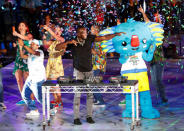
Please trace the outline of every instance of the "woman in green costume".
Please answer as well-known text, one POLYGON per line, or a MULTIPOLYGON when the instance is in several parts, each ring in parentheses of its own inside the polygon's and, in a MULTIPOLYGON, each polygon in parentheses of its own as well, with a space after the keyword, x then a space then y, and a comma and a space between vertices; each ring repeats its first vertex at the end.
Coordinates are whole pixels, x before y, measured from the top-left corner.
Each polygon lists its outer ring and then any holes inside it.
MULTIPOLYGON (((29 74, 28 70, 27 61, 28 60, 22 59, 20 56, 20 52, 18 47, 17 50, 15 62, 13 73, 15 76, 18 86, 20 93, 22 92, 23 87, 24 83, 26 80, 29 74)), ((15 27, 13 27, 13 35, 17 37, 19 38, 17 39, 21 39, 23 40, 25 45, 29 46, 29 40, 33 39, 32 38, 32 36, 33 35, 29 34, 29 29, 25 22, 21 22, 18 27, 18 31, 19 32, 15 31, 15 27)), ((20 105, 24 104, 24 101, 22 100, 16 103, 16 104, 20 105)), ((24 48, 23 51, 26 53, 24 54, 28 54, 28 53, 24 48)), ((34 97, 35 96, 31 95, 31 98, 34 99, 34 97)), ((19 44, 17 43, 16 45, 18 46, 19 44)))

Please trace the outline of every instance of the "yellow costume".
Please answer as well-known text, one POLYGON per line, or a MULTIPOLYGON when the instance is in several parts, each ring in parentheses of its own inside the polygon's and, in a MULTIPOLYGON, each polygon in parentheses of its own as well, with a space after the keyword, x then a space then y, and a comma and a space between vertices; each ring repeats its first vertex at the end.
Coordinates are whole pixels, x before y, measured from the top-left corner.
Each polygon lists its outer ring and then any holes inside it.
POLYGON ((50 46, 48 49, 49 55, 49 56, 46 68, 46 73, 47 79, 59 78, 57 77, 62 76, 64 76, 64 73, 62 60, 61 55, 57 56, 57 54, 62 52, 64 50, 58 51, 55 50, 56 45, 60 43, 59 41, 54 41, 50 46))
MULTIPOLYGON (((139 87, 139 92, 151 90, 149 88, 149 82, 147 72, 141 72, 139 73, 131 73, 123 75, 124 76, 128 76, 128 80, 138 80, 139 82, 139 86, 138 89, 139 87)), ((132 92, 130 90, 126 90, 128 92, 132 92)))
MULTIPOLYGON (((121 75, 126 76, 128 76, 128 80, 138 80, 139 82, 139 92, 146 91, 150 90, 149 86, 149 82, 147 72, 147 68, 145 63, 142 57, 142 52, 138 52, 140 53, 135 53, 135 55, 131 56, 127 59, 126 63, 122 64, 121 73, 121 75)), ((126 89, 126 92, 131 92, 130 90, 126 89)))

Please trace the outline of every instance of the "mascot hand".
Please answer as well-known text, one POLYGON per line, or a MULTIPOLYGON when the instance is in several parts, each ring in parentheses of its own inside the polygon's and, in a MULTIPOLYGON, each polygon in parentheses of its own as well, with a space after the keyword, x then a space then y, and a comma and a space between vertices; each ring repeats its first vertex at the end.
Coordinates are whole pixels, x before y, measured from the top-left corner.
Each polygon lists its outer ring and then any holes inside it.
POLYGON ((156 48, 156 44, 152 43, 154 44, 151 44, 147 52, 145 51, 144 51, 142 56, 144 60, 149 62, 150 61, 153 59, 154 52, 156 48))
POLYGON ((156 48, 156 44, 154 43, 152 44, 151 44, 148 50, 149 55, 150 54, 154 53, 154 52, 156 48))

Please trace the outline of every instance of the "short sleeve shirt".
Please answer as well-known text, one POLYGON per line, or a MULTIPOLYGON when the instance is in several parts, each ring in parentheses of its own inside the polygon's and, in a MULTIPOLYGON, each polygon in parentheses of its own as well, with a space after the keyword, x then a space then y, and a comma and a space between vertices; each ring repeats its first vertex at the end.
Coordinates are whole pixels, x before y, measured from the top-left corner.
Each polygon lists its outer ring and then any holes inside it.
POLYGON ((40 56, 38 56, 30 54, 28 56, 28 63, 29 75, 29 79, 33 80, 34 81, 39 81, 45 79, 46 79, 45 69, 44 64, 44 54, 42 50, 38 50, 36 51, 40 52, 40 56))
POLYGON ((73 46, 72 48, 73 60, 73 64, 74 68, 75 68, 81 72, 88 72, 92 70, 92 54, 91 52, 92 44, 95 40, 95 37, 97 36, 93 35, 88 35, 86 40, 85 41, 84 45, 82 45, 78 44, 77 46, 73 46))

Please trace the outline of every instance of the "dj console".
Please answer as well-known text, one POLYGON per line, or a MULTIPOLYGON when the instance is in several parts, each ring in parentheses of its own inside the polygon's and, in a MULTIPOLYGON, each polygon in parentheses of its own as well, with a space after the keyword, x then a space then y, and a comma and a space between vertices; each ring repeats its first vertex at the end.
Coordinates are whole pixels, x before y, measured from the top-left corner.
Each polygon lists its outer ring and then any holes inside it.
POLYGON ((59 77, 56 81, 50 80, 43 83, 42 88, 42 93, 43 121, 43 128, 45 131, 46 121, 46 111, 45 107, 47 104, 47 115, 48 125, 50 125, 50 93, 129 93, 131 92, 127 92, 127 89, 131 91, 132 99, 132 120, 131 129, 134 129, 134 126, 137 125, 137 126, 140 125, 139 114, 139 109, 138 90, 138 81, 136 80, 127 80, 127 77, 121 76, 110 77, 107 81, 104 81, 102 76, 91 77, 91 78, 83 80, 78 80, 75 78, 67 76, 61 76, 63 77, 59 77), (55 88, 56 87, 60 88, 60 92, 57 92, 51 89, 55 88), (134 96, 136 93, 136 110, 134 104, 135 106, 134 96), (135 116, 135 110, 136 112, 136 119, 135 116))

